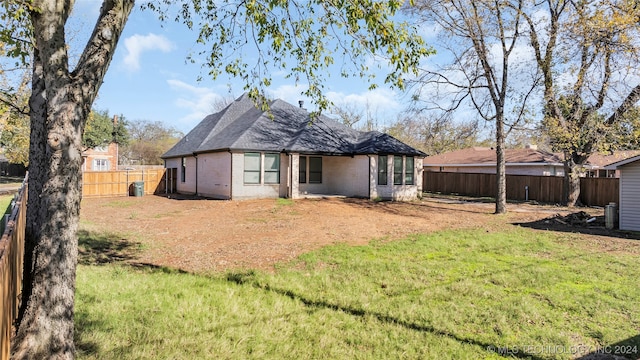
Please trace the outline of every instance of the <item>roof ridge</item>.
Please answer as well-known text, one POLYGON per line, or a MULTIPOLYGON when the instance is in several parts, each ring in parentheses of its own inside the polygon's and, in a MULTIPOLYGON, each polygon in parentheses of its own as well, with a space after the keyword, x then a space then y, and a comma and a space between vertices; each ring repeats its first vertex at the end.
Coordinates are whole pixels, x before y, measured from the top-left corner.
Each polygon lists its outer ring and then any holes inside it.
POLYGON ((231 125, 239 118, 256 107, 253 101, 246 92, 243 94, 222 110, 215 114, 221 114, 219 120, 202 142, 198 147, 199 151, 201 146, 207 143, 211 139, 224 131, 227 127, 231 125), (238 113, 233 113, 235 109, 238 113))

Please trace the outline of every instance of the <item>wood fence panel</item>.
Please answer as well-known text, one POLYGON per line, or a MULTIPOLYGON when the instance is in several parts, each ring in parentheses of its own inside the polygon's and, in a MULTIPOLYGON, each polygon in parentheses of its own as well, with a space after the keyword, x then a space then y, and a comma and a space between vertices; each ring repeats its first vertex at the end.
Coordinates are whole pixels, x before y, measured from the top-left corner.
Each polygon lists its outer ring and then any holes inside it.
POLYGON ((113 171, 87 171, 83 173, 83 197, 98 197, 121 196, 128 196, 134 194, 133 187, 135 182, 141 181, 144 182, 144 194, 157 194, 165 192, 165 169, 149 169, 147 170, 113 171))
MULTIPOLYGON (((423 179, 423 189, 428 192, 464 195, 482 197, 496 197, 496 174, 431 172, 425 171, 423 179)), ((527 187, 528 189, 528 200, 544 203, 562 203, 563 197, 563 177, 551 176, 506 175, 507 200, 527 201, 527 187)), ((580 200, 582 204, 589 206, 604 206, 611 202, 619 203, 619 178, 581 178, 581 193, 580 200)))
POLYGON ((580 201, 584 204, 599 206, 605 206, 612 202, 619 203, 619 178, 583 178, 580 185, 581 190, 580 195, 580 201))
POLYGON ((13 321, 17 318, 21 298, 23 267, 25 232, 26 221, 27 185, 27 179, 26 177, 19 192, 8 220, 7 225, 0 241, 0 281, 2 281, 2 294, 0 300, 0 359, 9 359, 10 351, 10 345, 13 321))

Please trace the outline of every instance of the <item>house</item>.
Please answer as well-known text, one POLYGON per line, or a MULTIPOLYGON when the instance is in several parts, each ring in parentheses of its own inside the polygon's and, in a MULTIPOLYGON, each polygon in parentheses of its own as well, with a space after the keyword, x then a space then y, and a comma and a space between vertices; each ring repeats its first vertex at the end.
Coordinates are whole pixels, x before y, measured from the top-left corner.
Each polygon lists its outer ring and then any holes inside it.
MULTIPOLYGON (((427 157, 423 160, 424 171, 445 172, 480 173, 496 174, 496 153, 495 149, 487 147, 473 147, 449 152, 427 157)), ((556 154, 538 150, 536 146, 532 145, 522 149, 505 149, 505 170, 507 175, 563 176, 564 172, 563 161, 562 157, 556 154)))
POLYGON ((206 117, 172 148, 162 156, 170 176, 176 174, 176 189, 178 193, 192 194, 219 199, 243 199, 287 197, 292 199, 318 195, 338 195, 354 197, 406 200, 416 199, 421 192, 422 182, 422 160, 425 154, 388 135, 376 131, 368 132, 357 131, 322 115, 312 118, 306 110, 280 100, 270 101, 268 111, 257 109, 253 101, 245 94, 221 111, 206 117))
POLYGON ((84 160, 82 168, 83 171, 116 171, 118 163, 118 144, 112 141, 109 145, 99 146, 85 150, 82 155, 84 160))
POLYGON ((611 164, 605 167, 606 170, 612 170, 619 171, 620 175, 619 192, 619 228, 622 230, 629 230, 640 231, 640 155, 639 155, 611 164))
POLYGON ((606 167, 609 165, 635 156, 640 155, 640 150, 627 150, 623 151, 615 151, 607 154, 597 153, 592 154, 588 159, 588 162, 591 167, 585 174, 586 177, 600 177, 619 178, 620 172, 621 171, 606 167))
MULTIPOLYGON (((473 147, 426 157, 423 162, 425 171, 472 173, 485 173, 496 174, 496 149, 485 147, 473 147)), ((505 149, 505 170, 507 175, 556 176, 564 176, 563 155, 558 153, 554 153, 538 150, 535 145, 530 145, 523 149, 505 149)), ((607 169, 606 165, 640 154, 640 151, 616 151, 609 154, 594 153, 588 158, 584 168, 584 177, 619 177, 617 170, 607 169)))

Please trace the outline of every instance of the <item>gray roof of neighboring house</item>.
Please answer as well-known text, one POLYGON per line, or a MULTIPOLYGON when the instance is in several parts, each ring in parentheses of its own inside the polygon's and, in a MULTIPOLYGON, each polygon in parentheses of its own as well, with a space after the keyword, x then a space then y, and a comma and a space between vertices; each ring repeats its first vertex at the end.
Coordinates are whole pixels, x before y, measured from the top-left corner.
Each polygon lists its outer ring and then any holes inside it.
POLYGON ((380 154, 393 154, 424 157, 426 154, 403 143, 389 135, 375 131, 367 132, 358 131, 322 115, 312 120, 308 111, 281 100, 276 100, 269 103, 269 112, 256 108, 253 101, 245 94, 221 111, 208 116, 204 119, 172 148, 164 154, 162 158, 189 156, 199 153, 219 151, 255 151, 294 152, 310 154, 331 155, 380 154))

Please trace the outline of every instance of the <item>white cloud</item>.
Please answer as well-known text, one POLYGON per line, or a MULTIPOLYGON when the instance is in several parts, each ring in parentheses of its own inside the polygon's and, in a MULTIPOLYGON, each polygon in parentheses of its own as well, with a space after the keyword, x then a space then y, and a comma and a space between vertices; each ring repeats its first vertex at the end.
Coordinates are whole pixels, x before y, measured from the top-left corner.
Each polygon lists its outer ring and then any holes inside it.
POLYGON ((402 105, 398 100, 398 94, 393 90, 386 88, 378 88, 373 90, 357 93, 330 92, 326 95, 335 105, 352 105, 361 108, 374 114, 378 113, 379 114, 384 115, 390 112, 397 112, 401 110, 402 105))
POLYGON ((214 107, 215 103, 219 101, 223 101, 223 97, 219 95, 210 88, 200 87, 194 86, 178 80, 166 80, 170 88, 178 94, 175 99, 175 105, 181 108, 188 110, 186 114, 178 120, 188 127, 192 127, 208 115, 215 112, 214 107))
POLYGON ((172 51, 176 46, 164 36, 150 33, 145 35, 136 34, 124 40, 124 45, 127 51, 127 53, 123 61, 130 71, 135 71, 140 69, 140 59, 143 53, 147 51, 159 50, 165 53, 172 51))
POLYGON ((305 102, 305 105, 312 106, 309 98, 301 94, 304 91, 308 88, 308 84, 299 84, 297 85, 283 85, 276 88, 267 90, 269 96, 275 99, 280 99, 295 105, 301 100, 305 102))

